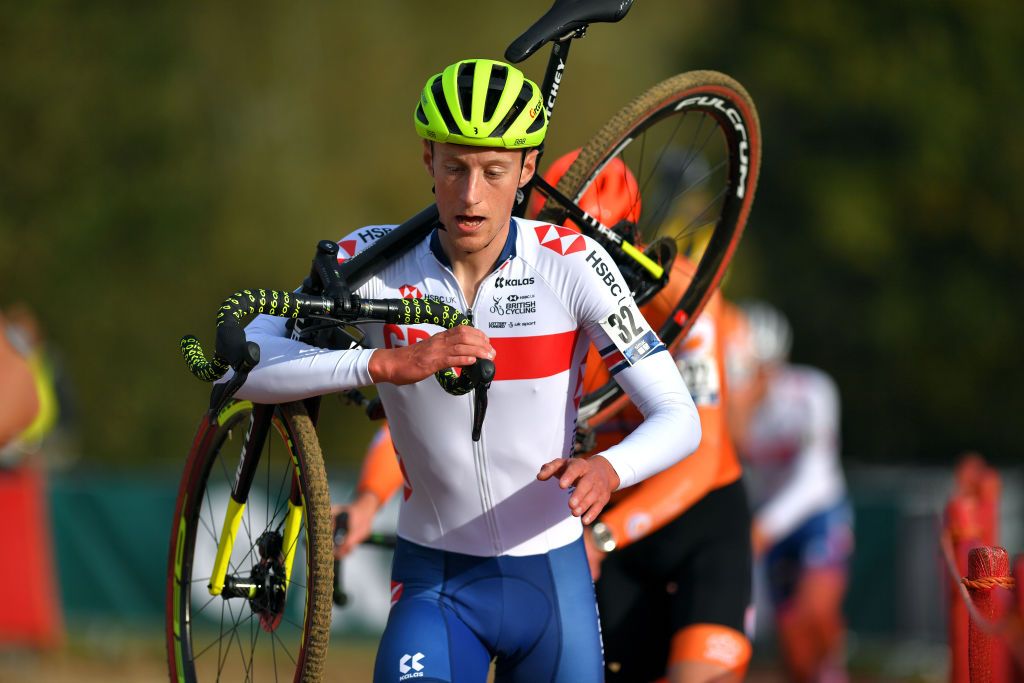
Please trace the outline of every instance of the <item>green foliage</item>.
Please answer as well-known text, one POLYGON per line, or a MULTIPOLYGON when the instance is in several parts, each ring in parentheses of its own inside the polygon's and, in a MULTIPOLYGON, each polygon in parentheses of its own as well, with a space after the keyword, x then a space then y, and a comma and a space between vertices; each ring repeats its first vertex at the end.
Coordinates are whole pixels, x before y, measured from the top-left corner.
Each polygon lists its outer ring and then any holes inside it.
POLYGON ((995 460, 1016 459, 1014 426, 1024 405, 1019 397, 1024 368, 1015 355, 1024 338, 1019 309, 1024 259, 1024 242, 1018 232, 1024 198, 1013 186, 1024 174, 1024 131, 1017 124, 1024 96, 1016 81, 1024 63, 1019 47, 1024 5, 1007 2, 800 3, 792 0, 780 3, 737 2, 735 23, 718 23, 703 47, 707 55, 724 56, 723 66, 748 86, 759 106, 766 142, 764 176, 731 294, 770 298, 791 314, 797 334, 794 357, 826 368, 836 376, 844 399, 844 451, 859 458, 951 460, 961 449, 976 448, 995 460), (757 277, 742 277, 749 264, 757 277))
MULTIPOLYGON (((547 0, 527 0, 501 9, 462 0, 426 4, 383 0, 373 3, 217 4, 6 3, 0 13, 0 305, 23 299, 35 308, 67 365, 76 392, 83 451, 96 458, 137 463, 181 459, 208 390, 189 376, 177 354, 178 337, 189 331, 211 344, 215 306, 223 296, 243 286, 292 287, 307 270, 314 243, 369 223, 398 222, 431 201, 410 119, 416 94, 427 76, 465 55, 500 58, 505 46, 550 4, 547 0)), ((875 459, 950 458, 960 447, 977 446, 994 458, 1013 456, 1010 429, 1023 407, 1014 390, 1024 378, 1013 354, 1024 339, 1016 304, 1024 247, 1016 229, 1024 198, 1013 186, 1024 174, 1024 135, 1014 123, 1021 107, 1019 31, 1024 7, 1008 2, 782 3, 643 1, 618 25, 597 25, 575 46, 547 149, 555 155, 578 145, 622 104, 646 87, 682 69, 713 68, 736 75, 759 104, 766 143, 764 173, 750 228, 729 286, 731 295, 771 298, 792 314, 797 332, 796 356, 834 373, 843 389, 846 452, 875 459)), ((340 444, 330 458, 356 458, 371 428, 358 413, 325 406, 340 444)), ((545 54, 523 64, 528 76, 542 77, 545 54)))

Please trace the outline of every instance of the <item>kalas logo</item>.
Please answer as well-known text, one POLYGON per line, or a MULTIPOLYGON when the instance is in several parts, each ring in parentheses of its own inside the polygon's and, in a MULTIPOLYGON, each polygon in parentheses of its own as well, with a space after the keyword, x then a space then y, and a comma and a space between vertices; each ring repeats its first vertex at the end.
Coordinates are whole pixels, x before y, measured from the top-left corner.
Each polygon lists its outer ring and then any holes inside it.
POLYGON ((521 278, 509 278, 497 277, 495 283, 495 288, 512 287, 525 286, 534 284, 535 280, 533 277, 521 278))

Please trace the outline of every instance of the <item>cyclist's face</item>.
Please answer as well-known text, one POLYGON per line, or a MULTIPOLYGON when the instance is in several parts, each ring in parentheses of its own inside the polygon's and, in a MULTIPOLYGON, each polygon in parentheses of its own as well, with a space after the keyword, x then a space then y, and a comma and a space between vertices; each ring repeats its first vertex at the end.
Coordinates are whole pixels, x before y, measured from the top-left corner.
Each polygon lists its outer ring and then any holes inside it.
POLYGON ((447 236, 459 253, 475 253, 485 249, 507 228, 518 188, 526 184, 535 173, 537 152, 533 149, 524 156, 522 151, 428 142, 424 141, 423 161, 434 180, 436 199, 441 221, 447 231, 447 236))

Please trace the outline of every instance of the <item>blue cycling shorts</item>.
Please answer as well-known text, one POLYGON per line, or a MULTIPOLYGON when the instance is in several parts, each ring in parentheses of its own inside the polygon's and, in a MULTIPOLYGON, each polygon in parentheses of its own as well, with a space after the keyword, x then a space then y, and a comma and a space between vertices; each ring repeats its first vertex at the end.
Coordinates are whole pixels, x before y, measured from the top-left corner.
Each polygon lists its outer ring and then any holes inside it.
POLYGON ((795 530, 768 550, 765 557, 765 562, 773 604, 782 605, 794 595, 801 576, 810 569, 830 569, 845 570, 853 548, 853 519, 852 510, 848 502, 844 501, 812 516, 795 530))
POLYGON ((399 538, 392 569, 392 607, 376 658, 374 683, 426 682, 477 683, 486 682, 491 659, 495 660, 495 680, 499 683, 586 683, 603 681, 602 649, 595 596, 582 539, 543 555, 480 557, 430 549, 399 538))

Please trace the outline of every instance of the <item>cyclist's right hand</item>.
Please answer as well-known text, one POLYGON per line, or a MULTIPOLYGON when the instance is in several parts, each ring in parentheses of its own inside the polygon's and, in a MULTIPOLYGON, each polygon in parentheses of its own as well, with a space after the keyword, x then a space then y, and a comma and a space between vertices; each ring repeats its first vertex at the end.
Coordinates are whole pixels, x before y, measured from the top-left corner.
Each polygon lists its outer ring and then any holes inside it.
POLYGON ((374 383, 386 382, 400 385, 418 382, 446 368, 472 365, 479 358, 494 359, 495 352, 488 339, 481 330, 465 325, 441 332, 412 345, 374 351, 369 361, 369 370, 374 383))
POLYGON ((334 547, 334 557, 343 558, 370 535, 374 517, 381 503, 373 493, 363 492, 352 503, 331 505, 331 518, 336 520, 341 512, 347 513, 347 530, 343 537, 343 540, 334 547))

